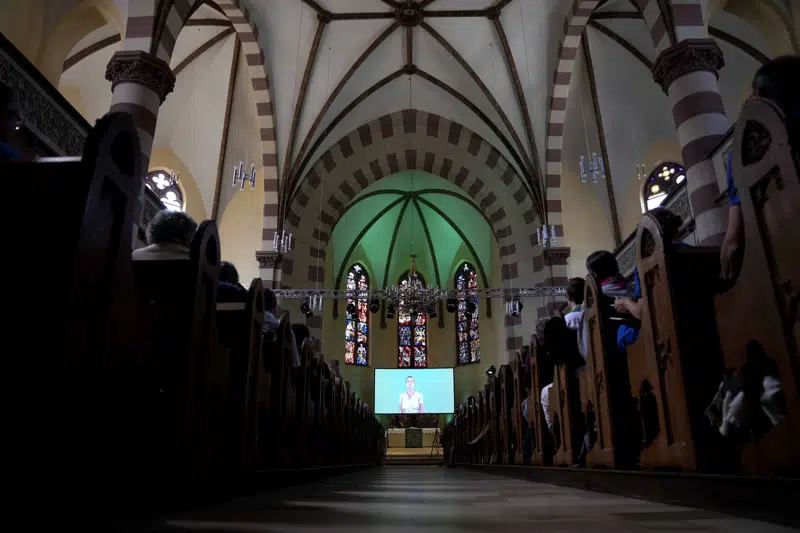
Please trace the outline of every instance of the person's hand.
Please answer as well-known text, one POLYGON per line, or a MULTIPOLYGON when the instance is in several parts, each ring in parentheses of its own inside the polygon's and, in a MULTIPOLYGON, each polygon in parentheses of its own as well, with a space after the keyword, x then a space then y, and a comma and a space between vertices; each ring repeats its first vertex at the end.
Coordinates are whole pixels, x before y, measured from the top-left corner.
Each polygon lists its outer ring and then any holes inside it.
POLYGON ((617 312, 622 313, 629 313, 629 309, 628 306, 631 300, 624 298, 617 298, 614 302, 614 307, 617 312))

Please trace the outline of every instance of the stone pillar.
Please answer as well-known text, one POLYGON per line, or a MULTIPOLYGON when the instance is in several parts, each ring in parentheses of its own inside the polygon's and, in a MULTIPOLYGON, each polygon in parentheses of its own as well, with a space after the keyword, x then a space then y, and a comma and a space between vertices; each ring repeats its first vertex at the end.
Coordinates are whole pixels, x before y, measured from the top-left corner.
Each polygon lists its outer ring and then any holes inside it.
POLYGON ((149 158, 151 153, 159 108, 169 93, 173 91, 176 78, 166 62, 146 52, 138 50, 116 52, 108 64, 105 77, 112 83, 112 97, 111 112, 126 112, 131 114, 139 135, 141 155, 145 172, 149 167, 149 158))
POLYGON ((257 251, 255 257, 259 264, 260 277, 265 288, 278 289, 282 288, 281 277, 282 271, 281 269, 283 257, 280 253, 273 251, 257 251))
POLYGON ((721 193, 715 177, 713 165, 708 155, 721 141, 729 126, 722 99, 719 93, 718 72, 724 65, 723 54, 713 39, 686 39, 660 53, 653 67, 654 79, 669 96, 673 107, 673 116, 682 153, 683 164, 687 171, 687 190, 695 222, 697 243, 708 245, 721 243, 725 230, 724 213, 722 208, 714 203, 721 193))

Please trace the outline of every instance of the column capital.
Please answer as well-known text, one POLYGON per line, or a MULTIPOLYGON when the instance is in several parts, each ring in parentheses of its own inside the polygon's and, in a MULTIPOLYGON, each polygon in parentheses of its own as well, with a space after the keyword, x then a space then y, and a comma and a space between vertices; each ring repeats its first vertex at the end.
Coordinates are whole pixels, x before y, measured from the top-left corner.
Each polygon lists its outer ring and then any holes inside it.
POLYGON ((174 88, 176 77, 166 62, 146 52, 139 50, 116 52, 108 64, 106 70, 105 78, 112 83, 112 92, 119 83, 133 83, 145 86, 155 92, 163 103, 168 94, 172 92, 174 88))
POLYGON ((554 247, 550 248, 545 248, 543 252, 545 263, 550 266, 559 265, 567 265, 571 252, 571 248, 567 247, 554 247))
POLYGON ((283 256, 279 252, 273 251, 257 251, 255 256, 260 268, 272 268, 274 269, 279 267, 283 256))
POLYGON ((652 71, 655 80, 666 94, 674 81, 690 73, 700 71, 706 71, 714 73, 719 78, 719 71, 725 64, 723 53, 713 39, 687 39, 661 52, 655 62, 652 71))

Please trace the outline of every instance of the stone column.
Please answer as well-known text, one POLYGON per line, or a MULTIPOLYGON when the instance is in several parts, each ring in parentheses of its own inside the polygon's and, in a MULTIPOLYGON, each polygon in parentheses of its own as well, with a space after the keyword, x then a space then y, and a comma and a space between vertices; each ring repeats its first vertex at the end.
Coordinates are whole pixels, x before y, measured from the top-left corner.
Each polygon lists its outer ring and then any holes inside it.
POLYGON ((715 177, 713 165, 708 155, 721 141, 729 126, 722 99, 719 93, 718 72, 724 65, 723 54, 713 39, 686 39, 660 53, 653 67, 654 79, 669 96, 673 106, 673 116, 682 153, 683 164, 687 171, 687 190, 696 226, 697 244, 711 245, 721 243, 725 230, 724 211, 714 203, 721 193, 715 177))
POLYGON ((139 50, 121 51, 114 54, 107 67, 105 76, 112 84, 112 97, 111 112, 126 112, 131 114, 138 131, 144 171, 149 168, 149 158, 151 153, 159 108, 169 93, 173 91, 176 78, 166 62, 146 52, 139 50))
POLYGON ((283 255, 275 251, 257 251, 255 257, 259 264, 260 277, 265 288, 278 289, 282 288, 281 278, 282 272, 282 265, 283 255))

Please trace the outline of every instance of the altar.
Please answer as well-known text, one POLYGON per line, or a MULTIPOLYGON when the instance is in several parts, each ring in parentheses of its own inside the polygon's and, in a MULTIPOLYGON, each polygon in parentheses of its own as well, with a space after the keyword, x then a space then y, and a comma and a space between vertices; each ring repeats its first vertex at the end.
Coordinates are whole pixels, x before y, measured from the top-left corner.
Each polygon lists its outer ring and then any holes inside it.
POLYGON ((387 430, 387 444, 389 448, 430 448, 436 439, 438 428, 396 428, 387 430))

